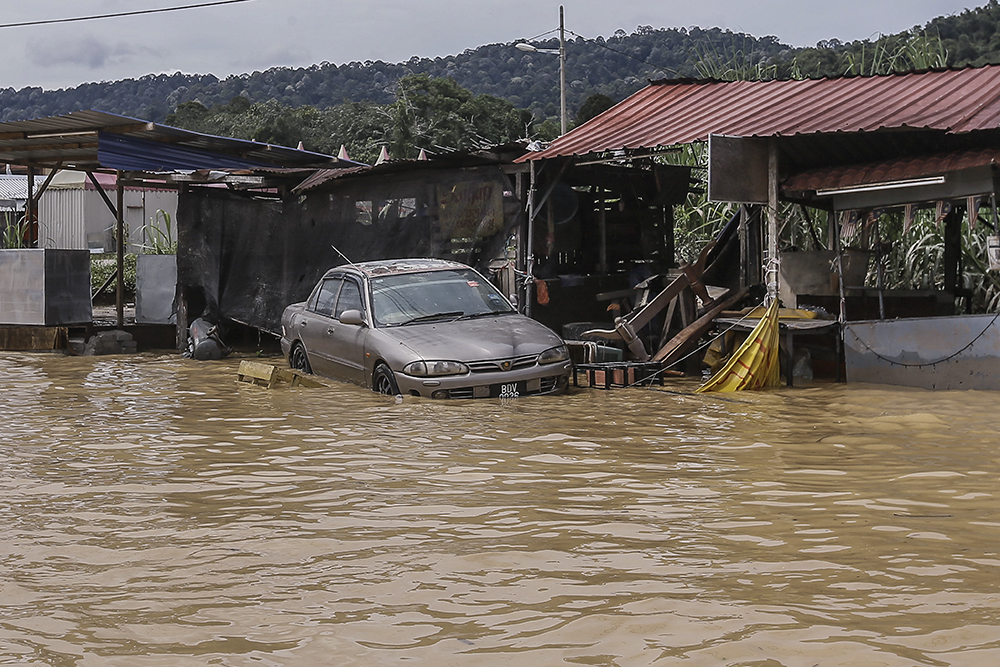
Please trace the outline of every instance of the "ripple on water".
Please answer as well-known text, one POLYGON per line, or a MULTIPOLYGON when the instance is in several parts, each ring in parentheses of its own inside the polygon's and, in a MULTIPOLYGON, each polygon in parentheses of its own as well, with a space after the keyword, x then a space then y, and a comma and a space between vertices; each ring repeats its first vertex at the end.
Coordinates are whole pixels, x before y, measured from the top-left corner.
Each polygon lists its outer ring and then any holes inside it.
POLYGON ((431 664, 763 664, 989 664, 1000 657, 1000 593, 994 572, 1000 559, 993 393, 948 394, 841 385, 753 394, 730 401, 650 390, 586 392, 513 403, 393 401, 345 384, 319 390, 250 388, 234 382, 237 360, 200 363, 173 357, 70 358, 0 353, 0 411, 7 417, 0 438, 1 663, 102 665, 305 664, 384 664, 411 660, 431 664))

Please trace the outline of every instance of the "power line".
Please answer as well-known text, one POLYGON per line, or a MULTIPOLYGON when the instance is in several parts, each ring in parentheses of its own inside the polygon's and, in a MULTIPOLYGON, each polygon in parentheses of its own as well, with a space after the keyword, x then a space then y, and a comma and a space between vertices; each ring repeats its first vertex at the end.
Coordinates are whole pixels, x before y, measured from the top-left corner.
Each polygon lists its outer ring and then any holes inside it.
POLYGON ((566 32, 585 41, 590 42, 612 52, 632 59, 655 68, 668 71, 679 76, 681 75, 675 70, 665 66, 652 63, 625 52, 614 49, 599 41, 585 37, 567 29, 566 32))
POLYGON ((212 6, 246 2, 251 0, 216 0, 214 1, 182 6, 106 14, 56 19, 52 19, 5 24, 0 24, 0 28, 22 27, 72 22, 119 17, 141 15, 199 8, 212 6))

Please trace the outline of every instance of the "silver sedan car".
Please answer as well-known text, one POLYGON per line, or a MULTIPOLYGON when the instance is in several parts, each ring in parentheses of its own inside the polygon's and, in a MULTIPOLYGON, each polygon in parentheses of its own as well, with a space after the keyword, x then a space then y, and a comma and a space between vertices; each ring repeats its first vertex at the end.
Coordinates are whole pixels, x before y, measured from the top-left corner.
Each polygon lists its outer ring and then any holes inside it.
POLYGON ((504 398, 561 392, 567 388, 572 365, 567 347, 558 335, 533 319, 520 315, 489 281, 466 265, 439 259, 399 259, 343 265, 327 271, 306 301, 288 306, 283 313, 281 347, 292 368, 333 378, 348 380, 385 394, 403 394, 436 398, 504 398))

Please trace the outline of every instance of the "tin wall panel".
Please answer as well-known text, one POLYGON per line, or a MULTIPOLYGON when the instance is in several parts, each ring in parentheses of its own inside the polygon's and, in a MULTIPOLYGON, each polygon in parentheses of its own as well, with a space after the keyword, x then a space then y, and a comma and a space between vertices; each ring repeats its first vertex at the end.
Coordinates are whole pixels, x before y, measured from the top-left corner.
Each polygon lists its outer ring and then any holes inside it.
POLYGON ((843 327, 847 381, 899 385, 942 390, 1000 390, 1000 315, 984 315, 850 322, 843 327))
POLYGON ((85 227, 84 206, 84 197, 86 193, 82 190, 45 190, 38 204, 39 226, 39 244, 44 248, 84 250, 88 247, 85 227))

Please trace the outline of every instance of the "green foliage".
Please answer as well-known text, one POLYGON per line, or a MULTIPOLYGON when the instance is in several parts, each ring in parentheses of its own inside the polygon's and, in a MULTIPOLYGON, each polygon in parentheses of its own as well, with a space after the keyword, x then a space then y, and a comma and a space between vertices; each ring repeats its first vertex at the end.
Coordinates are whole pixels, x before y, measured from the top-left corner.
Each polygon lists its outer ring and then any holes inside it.
POLYGON ((22 214, 12 221, 11 214, 7 213, 2 219, 3 229, 0 235, 0 248, 7 249, 18 249, 28 247, 26 240, 28 229, 27 218, 22 214))
MULTIPOLYGON (((113 253, 91 254, 91 292, 93 293, 103 285, 107 279, 113 275, 117 268, 117 256, 113 253)), ((126 292, 134 294, 136 285, 136 255, 125 253, 124 258, 124 287, 126 292)))
POLYGON ((479 148, 532 137, 534 121, 529 112, 516 109, 510 102, 488 95, 474 95, 449 78, 435 79, 425 75, 410 75, 399 80, 396 102, 385 105, 363 102, 351 102, 325 109, 308 106, 291 108, 273 100, 260 104, 251 104, 243 98, 235 98, 228 103, 208 109, 192 103, 183 105, 168 119, 168 123, 191 130, 294 147, 301 141, 306 149, 329 154, 337 154, 341 145, 345 146, 351 159, 371 164, 375 162, 382 146, 389 146, 392 158, 415 157, 421 148, 433 151, 479 148))
POLYGON ((609 109, 615 104, 614 100, 610 97, 602 93, 594 93, 585 100, 578 111, 574 121, 576 125, 580 125, 609 109))
POLYGON ((415 157, 418 149, 446 150, 482 148, 528 137, 533 123, 530 114, 520 113, 510 102, 488 95, 476 96, 460 86, 451 78, 433 78, 424 74, 406 76, 399 80, 396 102, 389 106, 392 122, 388 134, 391 144, 393 157, 415 157))
POLYGON ((767 52, 758 48, 753 39, 746 35, 732 35, 731 44, 717 44, 710 41, 702 45, 696 45, 693 49, 695 67, 701 77, 722 81, 754 81, 774 79, 778 71, 777 65, 770 63, 767 52))
MULTIPOLYGON (((0 89, 0 121, 60 114, 88 107, 190 128, 204 120, 201 109, 241 114, 240 105, 274 104, 286 110, 309 106, 323 111, 345 103, 382 106, 394 104, 399 80, 409 75, 424 75, 433 79, 450 78, 475 96, 486 95, 508 101, 516 108, 528 109, 537 122, 559 118, 559 59, 551 55, 520 52, 511 43, 486 45, 444 58, 414 58, 402 63, 371 61, 341 64, 322 63, 305 68, 276 68, 219 79, 213 75, 161 74, 111 82, 91 83, 63 90, 45 91, 39 88, 0 89)), ((567 42, 567 102, 570 110, 578 109, 588 97, 599 92, 618 102, 646 85, 649 79, 698 75, 691 62, 692 49, 719 50, 735 41, 734 33, 717 29, 655 29, 644 25, 631 34, 620 31, 607 38, 572 39, 567 42)), ((742 34, 748 49, 776 59, 791 49, 773 37, 757 38, 742 34)), ((542 48, 555 47, 556 39, 537 43, 542 48)))
MULTIPOLYGON (((886 287, 890 289, 908 289, 943 290, 945 285, 944 242, 944 223, 938 223, 933 209, 917 211, 912 227, 904 233, 902 215, 897 211, 884 216, 881 221, 881 236, 895 241, 883 245, 885 255, 883 261, 886 287)), ((961 239, 961 287, 971 292, 972 296, 967 311, 972 313, 981 312, 997 312, 1000 307, 1000 275, 988 269, 987 236, 994 233, 989 225, 981 222, 971 229, 967 215, 962 220, 961 239)), ((870 284, 874 284, 875 276, 873 267, 868 278, 870 284)))
POLYGON ((930 37, 924 32, 919 34, 906 34, 884 37, 874 43, 862 42, 858 48, 845 51, 844 58, 846 63, 845 74, 867 76, 881 75, 899 72, 947 67, 947 53, 939 36, 930 37))
POLYGON ((147 244, 143 245, 142 249, 145 254, 177 254, 177 242, 173 232, 170 214, 162 209, 158 209, 148 225, 146 226, 147 244))
MULTIPOLYGON (((206 121, 205 111, 234 117, 249 112, 251 106, 270 105, 287 111, 306 107, 322 111, 347 103, 358 104, 349 115, 395 104, 399 80, 412 75, 451 79, 474 96, 489 95, 530 111, 536 122, 559 118, 559 58, 550 55, 517 51, 511 44, 489 44, 444 58, 413 58, 401 63, 370 61, 340 64, 323 63, 304 68, 274 68, 220 79, 212 75, 161 74, 50 91, 35 87, 0 89, 0 121, 55 115, 91 108, 192 128, 206 121)), ((903 69, 1000 63, 1000 2, 992 0, 978 8, 936 19, 901 33, 846 44, 832 38, 807 48, 793 48, 770 36, 761 38, 716 28, 660 29, 642 26, 630 34, 620 30, 608 37, 570 39, 567 43, 567 101, 570 109, 579 109, 590 96, 598 93, 619 101, 646 85, 648 80, 677 76, 710 76, 722 79, 823 77, 854 73, 882 73, 903 69)), ((303 119, 291 118, 282 126, 273 118, 255 128, 276 143, 286 143, 303 119)), ((536 43, 541 48, 557 47, 556 39, 536 43)), ((253 137, 252 131, 234 136, 253 137)))

